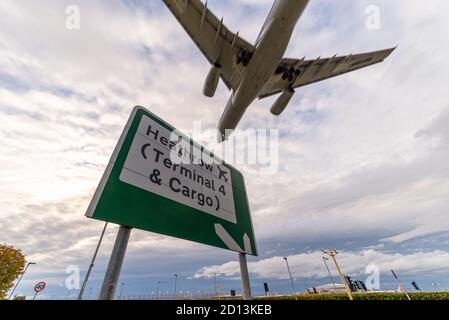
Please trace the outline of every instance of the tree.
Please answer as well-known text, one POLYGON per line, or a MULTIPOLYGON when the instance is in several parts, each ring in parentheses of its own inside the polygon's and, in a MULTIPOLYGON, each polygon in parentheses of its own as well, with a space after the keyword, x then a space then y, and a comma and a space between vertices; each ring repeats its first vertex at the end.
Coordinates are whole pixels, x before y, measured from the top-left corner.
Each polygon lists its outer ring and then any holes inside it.
POLYGON ((20 250, 15 249, 11 246, 0 244, 0 300, 5 299, 8 291, 12 288, 16 279, 23 273, 25 265, 25 257, 20 250))

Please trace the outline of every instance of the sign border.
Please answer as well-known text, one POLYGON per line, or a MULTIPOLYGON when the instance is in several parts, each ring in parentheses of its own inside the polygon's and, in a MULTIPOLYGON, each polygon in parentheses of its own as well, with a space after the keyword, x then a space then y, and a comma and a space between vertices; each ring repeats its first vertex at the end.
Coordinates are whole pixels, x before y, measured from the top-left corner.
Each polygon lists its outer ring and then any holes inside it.
POLYGON ((33 289, 35 293, 39 293, 44 291, 46 287, 46 283, 43 281, 38 282, 36 285, 35 285, 33 289), (41 290, 37 291, 36 288, 38 285, 39 285, 42 284, 44 285, 44 288, 41 290))

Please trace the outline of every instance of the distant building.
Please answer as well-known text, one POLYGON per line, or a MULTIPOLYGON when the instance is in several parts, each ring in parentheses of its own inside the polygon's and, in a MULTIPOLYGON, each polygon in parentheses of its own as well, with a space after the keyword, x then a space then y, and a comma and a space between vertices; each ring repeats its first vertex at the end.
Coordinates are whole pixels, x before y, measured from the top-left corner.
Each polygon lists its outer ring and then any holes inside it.
POLYGON ((310 288, 305 289, 305 293, 310 294, 325 294, 344 293, 345 291, 345 286, 342 284, 327 284, 323 285, 317 286, 310 288))

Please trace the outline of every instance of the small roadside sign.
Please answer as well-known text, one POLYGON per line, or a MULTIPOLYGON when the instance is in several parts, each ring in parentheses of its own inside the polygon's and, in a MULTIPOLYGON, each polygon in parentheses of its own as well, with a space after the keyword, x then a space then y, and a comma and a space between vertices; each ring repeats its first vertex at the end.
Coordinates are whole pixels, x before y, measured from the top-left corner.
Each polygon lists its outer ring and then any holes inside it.
POLYGON ((32 300, 35 300, 38 294, 43 291, 46 287, 46 283, 42 281, 43 282, 39 282, 35 285, 34 290, 35 293, 32 300))
POLYGON ((44 282, 40 282, 36 284, 34 288, 34 291, 37 293, 41 292, 45 289, 46 285, 46 283, 44 282))

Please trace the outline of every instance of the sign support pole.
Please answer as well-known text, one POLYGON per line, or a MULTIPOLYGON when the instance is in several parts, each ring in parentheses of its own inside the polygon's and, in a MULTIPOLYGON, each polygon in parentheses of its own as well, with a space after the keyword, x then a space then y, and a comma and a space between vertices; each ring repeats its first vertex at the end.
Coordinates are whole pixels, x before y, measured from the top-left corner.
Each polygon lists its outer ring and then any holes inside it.
POLYGON ((241 276, 243 291, 243 299, 246 300, 252 300, 252 297, 250 283, 247 264, 246 254, 244 253, 239 252, 239 259, 241 276))
POLYGON ((128 242, 132 228, 124 226, 120 226, 108 266, 102 286, 100 294, 98 300, 113 300, 115 293, 123 262, 128 242))

